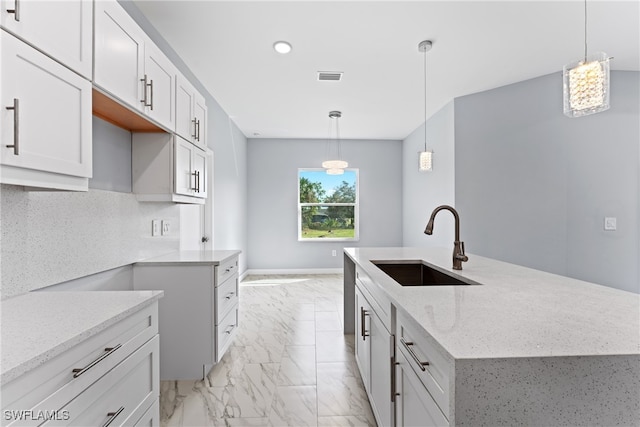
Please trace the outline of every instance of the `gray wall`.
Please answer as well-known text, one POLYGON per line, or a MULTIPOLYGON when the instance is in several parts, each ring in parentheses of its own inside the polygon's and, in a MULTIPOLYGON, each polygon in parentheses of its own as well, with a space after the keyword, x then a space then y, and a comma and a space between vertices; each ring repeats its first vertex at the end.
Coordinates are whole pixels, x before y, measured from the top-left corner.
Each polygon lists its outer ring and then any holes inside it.
POLYGON ((141 12, 133 2, 120 0, 119 2, 144 30, 155 43, 190 81, 205 98, 208 109, 207 126, 207 144, 214 152, 214 184, 213 195, 208 196, 213 202, 213 249, 238 249, 242 251, 239 259, 241 272, 245 271, 247 266, 247 159, 247 139, 213 97, 204 87, 179 56, 141 12))
POLYGON ((318 168, 324 159, 327 140, 267 139, 248 139, 248 173, 249 201, 248 207, 249 249, 249 268, 253 270, 272 269, 309 269, 340 268, 342 264, 342 248, 358 246, 401 246, 402 226, 402 146, 400 141, 366 140, 342 140, 343 158, 348 161, 351 167, 359 169, 360 237, 359 242, 298 242, 297 237, 297 210, 298 168, 318 168), (335 249, 338 255, 333 257, 330 252, 335 249))
POLYGON ((91 188, 128 193, 132 192, 132 174, 131 133, 94 116, 92 120, 92 127, 93 135, 98 137, 93 141, 92 160, 93 175, 89 182, 89 187, 91 188))
POLYGON ((452 101, 427 120, 427 149, 433 150, 433 170, 429 172, 418 172, 418 152, 424 150, 425 136, 424 123, 405 139, 403 143, 403 191, 402 232, 403 246, 414 247, 452 247, 454 239, 454 223, 453 216, 447 212, 440 212, 434 224, 434 235, 428 236, 423 233, 433 208, 446 203, 455 207, 454 152, 455 141, 454 126, 454 109, 452 101))
POLYGON ((575 120, 562 115, 562 82, 559 74, 549 75, 488 91, 455 99, 455 201, 462 218, 463 236, 469 252, 622 289, 640 292, 638 267, 640 256, 639 215, 640 121, 639 72, 612 72, 611 110, 575 120), (603 231, 604 216, 617 217, 618 231, 603 231))

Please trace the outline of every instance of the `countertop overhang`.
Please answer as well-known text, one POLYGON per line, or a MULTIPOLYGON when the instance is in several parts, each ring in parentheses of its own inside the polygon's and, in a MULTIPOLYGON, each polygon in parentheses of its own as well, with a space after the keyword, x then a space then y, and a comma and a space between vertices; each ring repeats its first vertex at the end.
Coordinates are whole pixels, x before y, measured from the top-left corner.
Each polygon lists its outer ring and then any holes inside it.
POLYGON ((509 358, 573 356, 640 355, 640 295, 633 293, 470 254, 469 261, 463 264, 463 270, 452 270, 452 249, 395 247, 391 248, 344 248, 345 254, 375 282, 396 307, 412 317, 454 359, 509 358), (449 274, 478 283, 479 285, 402 287, 374 265, 371 260, 397 261, 422 260, 427 264, 449 274))

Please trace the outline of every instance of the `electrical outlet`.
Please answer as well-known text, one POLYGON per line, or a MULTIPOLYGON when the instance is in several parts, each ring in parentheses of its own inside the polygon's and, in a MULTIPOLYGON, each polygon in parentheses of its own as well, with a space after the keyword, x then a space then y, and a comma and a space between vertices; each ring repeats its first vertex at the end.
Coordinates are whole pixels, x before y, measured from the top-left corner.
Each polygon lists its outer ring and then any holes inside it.
POLYGON ((332 255, 333 257, 337 256, 337 252, 336 250, 332 250, 332 255))
POLYGON ((169 235, 170 233, 170 222, 167 220, 162 220, 162 235, 165 236, 169 235))
POLYGON ((160 220, 154 219, 156 220, 152 220, 152 236, 155 236, 153 237, 160 235, 160 220))
POLYGON ((617 228, 617 218, 615 217, 605 217, 604 220, 604 230, 609 231, 615 231, 617 228))

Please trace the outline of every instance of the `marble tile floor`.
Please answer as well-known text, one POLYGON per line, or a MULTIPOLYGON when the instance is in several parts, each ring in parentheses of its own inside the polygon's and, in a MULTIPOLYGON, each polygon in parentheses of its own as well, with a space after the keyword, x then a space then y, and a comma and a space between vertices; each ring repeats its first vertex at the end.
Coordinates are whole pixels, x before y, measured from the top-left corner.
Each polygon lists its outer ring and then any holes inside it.
POLYGON ((343 335, 342 275, 288 275, 284 276, 248 276, 240 285, 240 310, 239 327, 234 342, 219 364, 215 365, 204 380, 186 381, 165 381, 161 382, 160 407, 162 427, 183 426, 296 426, 376 426, 354 357, 354 335, 343 335))

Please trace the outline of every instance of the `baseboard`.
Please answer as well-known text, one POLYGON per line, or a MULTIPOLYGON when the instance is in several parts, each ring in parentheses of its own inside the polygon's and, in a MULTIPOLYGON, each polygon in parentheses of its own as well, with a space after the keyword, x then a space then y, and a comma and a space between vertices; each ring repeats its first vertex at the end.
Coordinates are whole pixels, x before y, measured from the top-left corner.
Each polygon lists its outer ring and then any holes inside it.
POLYGON ((343 273, 343 268, 317 268, 315 269, 249 269, 243 274, 243 278, 249 275, 291 275, 328 274, 339 274, 343 273))

